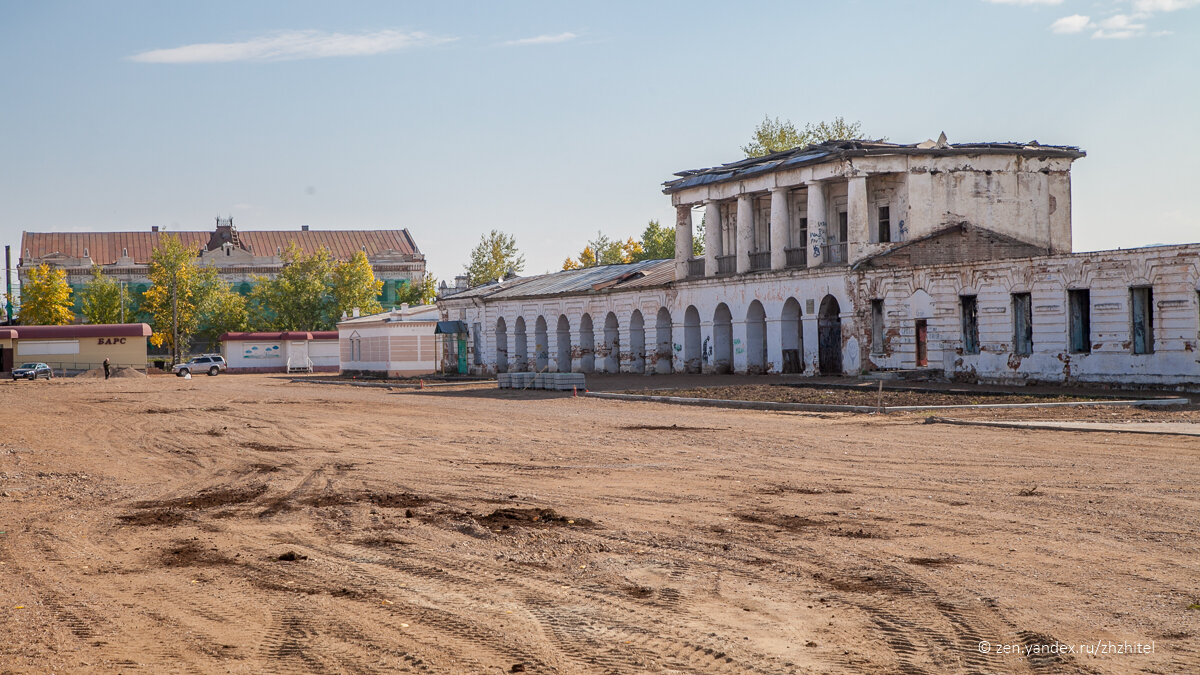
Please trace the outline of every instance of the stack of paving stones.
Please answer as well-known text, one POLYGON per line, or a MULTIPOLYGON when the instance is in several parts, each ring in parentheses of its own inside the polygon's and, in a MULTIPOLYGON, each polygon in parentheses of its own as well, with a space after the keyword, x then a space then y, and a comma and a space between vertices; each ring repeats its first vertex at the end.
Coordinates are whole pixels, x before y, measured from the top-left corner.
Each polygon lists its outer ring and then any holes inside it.
POLYGON ((527 389, 541 389, 567 391, 574 389, 584 390, 586 386, 585 374, 581 373, 568 373, 548 372, 544 373, 524 372, 513 372, 497 374, 498 388, 527 389))

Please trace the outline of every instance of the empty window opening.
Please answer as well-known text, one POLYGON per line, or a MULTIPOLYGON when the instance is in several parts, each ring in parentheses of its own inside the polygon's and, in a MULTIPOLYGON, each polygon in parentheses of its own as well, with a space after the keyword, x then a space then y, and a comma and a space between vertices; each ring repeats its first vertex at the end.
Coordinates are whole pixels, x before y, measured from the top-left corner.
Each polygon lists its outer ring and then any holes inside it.
POLYGON ((1132 328, 1132 346, 1134 354, 1148 354, 1153 353, 1153 336, 1152 291, 1150 287, 1131 288, 1132 328))
POLYGON ((838 235, 837 242, 846 242, 848 239, 848 212, 843 210, 838 212, 838 235))
POLYGON ((1091 353, 1090 326, 1090 291, 1086 289, 1068 290, 1069 333, 1070 349, 1073 353, 1091 353))
POLYGON ((970 296, 960 296, 963 352, 967 354, 980 354, 977 296, 970 296))
POLYGON ((1013 319, 1013 353, 1020 355, 1032 355, 1033 345, 1032 312, 1031 293, 1014 293, 1012 297, 1013 319))
POLYGON ((881 299, 874 299, 871 305, 872 313, 871 352, 874 354, 880 354, 884 352, 884 301, 881 299))
POLYGON ((882 206, 878 208, 878 242, 883 243, 891 243, 891 238, 890 211, 890 206, 882 206))

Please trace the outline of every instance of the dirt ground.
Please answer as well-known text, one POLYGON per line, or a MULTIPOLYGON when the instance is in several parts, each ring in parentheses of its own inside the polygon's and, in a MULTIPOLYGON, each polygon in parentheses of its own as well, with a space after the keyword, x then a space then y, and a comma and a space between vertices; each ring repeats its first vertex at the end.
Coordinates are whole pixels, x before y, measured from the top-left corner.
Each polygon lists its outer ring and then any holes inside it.
POLYGON ((0 382, 0 672, 727 672, 1197 672, 1200 663, 1200 438, 924 425, 923 416, 789 413, 689 407, 481 389, 419 391, 292 383, 273 376, 0 382))

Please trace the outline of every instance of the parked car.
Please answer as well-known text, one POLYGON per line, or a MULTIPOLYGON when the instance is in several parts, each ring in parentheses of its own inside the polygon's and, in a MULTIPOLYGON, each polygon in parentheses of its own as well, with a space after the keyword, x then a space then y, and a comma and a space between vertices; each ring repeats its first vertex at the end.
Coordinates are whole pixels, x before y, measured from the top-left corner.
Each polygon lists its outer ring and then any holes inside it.
POLYGON ((194 357, 186 363, 177 364, 172 368, 177 376, 182 377, 192 372, 199 373, 204 372, 211 376, 216 376, 219 372, 227 370, 227 365, 223 357, 219 355, 202 355, 194 357))
POLYGON ((35 362, 37 363, 26 363, 12 370, 12 376, 13 380, 24 378, 31 380, 35 380, 41 377, 48 379, 52 379, 53 375, 52 369, 45 363, 35 362))

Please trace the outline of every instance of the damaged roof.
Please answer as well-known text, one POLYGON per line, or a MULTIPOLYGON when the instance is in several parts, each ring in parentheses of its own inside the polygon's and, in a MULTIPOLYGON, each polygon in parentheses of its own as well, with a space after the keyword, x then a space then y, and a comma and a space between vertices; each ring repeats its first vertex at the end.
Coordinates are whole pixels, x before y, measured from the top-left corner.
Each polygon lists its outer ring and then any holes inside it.
POLYGON ((528 277, 519 277, 487 284, 445 297, 445 300, 484 298, 491 300, 526 298, 565 295, 580 295, 597 294, 615 290, 664 286, 674 281, 674 259, 661 260, 651 260, 625 264, 598 266, 528 277))
POLYGON ((937 143, 931 141, 905 145, 879 141, 853 140, 830 141, 745 159, 713 167, 687 170, 675 173, 679 178, 664 182, 664 193, 669 194, 688 188, 743 179, 765 173, 857 157, 896 155, 919 155, 942 156, 993 154, 1018 154, 1031 157, 1059 157, 1077 159, 1087 154, 1076 146, 1041 145, 1035 140, 1027 143, 1001 142, 948 144, 941 138, 937 143))

